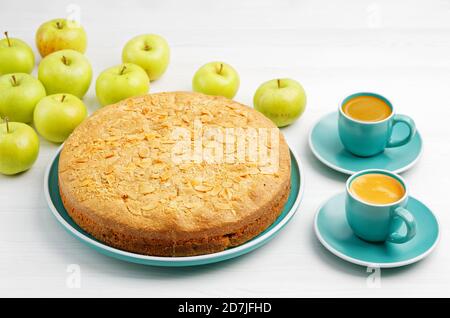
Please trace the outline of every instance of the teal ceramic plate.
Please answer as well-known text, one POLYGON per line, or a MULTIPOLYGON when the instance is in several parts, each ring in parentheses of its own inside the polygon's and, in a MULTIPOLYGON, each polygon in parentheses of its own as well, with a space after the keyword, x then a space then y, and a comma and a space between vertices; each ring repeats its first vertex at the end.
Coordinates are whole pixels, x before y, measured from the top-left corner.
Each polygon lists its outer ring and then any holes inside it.
MULTIPOLYGON (((384 169, 399 173, 405 171, 413 166, 418 160, 422 152, 422 140, 420 134, 417 132, 414 138, 407 145, 399 147, 386 149, 382 154, 367 158, 358 157, 353 155, 344 149, 339 137, 337 124, 338 120, 338 113, 334 112, 321 118, 313 127, 310 133, 309 140, 310 147, 313 153, 322 163, 335 170, 343 173, 350 174, 363 170, 375 168, 384 169)), ((393 134, 394 139, 401 138, 409 133, 407 126, 402 124, 397 124, 394 129, 393 134)))
POLYGON ((408 206, 408 210, 413 214, 417 224, 417 231, 416 235, 412 240, 402 244, 388 243, 370 243, 360 239, 354 235, 346 220, 345 211, 345 193, 341 193, 328 200, 318 211, 315 218, 315 233, 321 243, 331 252, 337 256, 349 262, 364 266, 387 268, 398 267, 414 263, 424 258, 432 251, 439 241, 439 227, 438 222, 431 210, 418 200, 410 196, 408 206))
POLYGON ((61 225, 71 234, 90 247, 103 254, 119 259, 130 262, 156 266, 168 266, 172 267, 181 266, 191 266, 200 265, 222 261, 243 255, 265 244, 279 232, 288 222, 294 215, 299 205, 302 198, 304 186, 304 182, 301 164, 296 154, 291 151, 291 188, 288 200, 281 214, 275 222, 267 229, 259 235, 251 240, 239 246, 231 248, 221 252, 197 256, 183 257, 162 257, 150 256, 132 253, 111 247, 97 240, 81 229, 70 217, 62 204, 59 192, 58 181, 58 174, 59 150, 47 169, 44 180, 44 186, 46 199, 52 212, 61 225))

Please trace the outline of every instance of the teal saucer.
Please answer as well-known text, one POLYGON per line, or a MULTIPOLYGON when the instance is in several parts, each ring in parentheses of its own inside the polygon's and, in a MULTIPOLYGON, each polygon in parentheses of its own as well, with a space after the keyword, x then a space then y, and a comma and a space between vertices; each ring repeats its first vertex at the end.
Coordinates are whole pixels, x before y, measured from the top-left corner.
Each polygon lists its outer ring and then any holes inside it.
MULTIPOLYGON (((420 134, 417 132, 414 138, 406 145, 399 147, 386 149, 383 153, 375 156, 366 158, 355 156, 344 149, 339 137, 337 124, 338 120, 338 112, 333 112, 321 118, 313 127, 310 133, 309 140, 310 147, 314 155, 324 164, 333 169, 343 173, 350 174, 363 170, 375 168, 389 170, 398 173, 405 171, 413 166, 418 160, 422 152, 422 140, 420 134)), ((394 139, 401 138, 409 133, 407 126, 402 124, 397 124, 394 129, 393 134, 394 139)))
POLYGON ((345 193, 341 193, 328 200, 324 205, 319 208, 315 218, 315 232, 317 237, 324 247, 337 256, 345 260, 358 265, 383 268, 389 268, 398 267, 414 263, 424 258, 434 249, 439 239, 439 227, 438 222, 431 210, 418 200, 412 197, 409 198, 408 209, 413 215, 417 223, 417 233, 415 237, 406 243, 401 244, 389 243, 370 243, 361 239, 354 235, 346 220, 345 211, 345 193))
POLYGON ((58 222, 72 235, 86 245, 101 253, 124 261, 154 266, 176 267, 201 265, 218 262, 237 257, 250 252, 262 246, 267 243, 291 220, 300 204, 303 195, 304 183, 302 168, 300 161, 295 153, 291 150, 291 183, 290 194, 283 210, 274 223, 256 237, 239 246, 234 247, 221 252, 196 256, 178 257, 167 257, 151 256, 133 253, 122 250, 109 246, 98 240, 86 232, 75 223, 65 209, 60 196, 58 180, 58 167, 60 148, 53 159, 48 166, 44 179, 44 190, 46 199, 50 209, 58 222))

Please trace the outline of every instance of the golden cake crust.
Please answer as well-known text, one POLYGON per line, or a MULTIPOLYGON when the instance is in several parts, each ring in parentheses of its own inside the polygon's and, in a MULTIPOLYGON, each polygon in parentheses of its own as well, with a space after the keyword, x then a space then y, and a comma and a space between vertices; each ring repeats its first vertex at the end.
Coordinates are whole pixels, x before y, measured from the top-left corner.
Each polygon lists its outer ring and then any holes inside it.
MULTIPOLYGON (((191 134, 190 145, 195 150, 195 133, 206 127, 216 128, 220 131, 256 128, 266 128, 270 131, 279 131, 272 122, 251 108, 225 98, 187 92, 153 94, 128 99, 119 103, 101 108, 85 121, 73 132, 64 145, 59 159, 59 181, 61 197, 66 210, 78 225, 99 240, 117 248, 146 255, 175 256, 197 255, 215 252, 244 243, 266 229, 280 214, 289 194, 290 186, 290 156, 288 147, 281 133, 277 134, 277 144, 272 144, 269 137, 256 145, 269 150, 279 148, 277 167, 275 171, 268 169, 267 163, 256 162, 249 160, 239 161, 237 148, 230 152, 224 147, 224 156, 232 161, 210 161, 211 157, 205 156, 199 161, 195 151, 184 161, 174 161, 176 142, 174 132, 178 127, 191 134)), ((205 138, 199 140, 205 148, 217 146, 218 141, 205 138)), ((232 143, 238 148, 236 139, 222 143, 232 143)))

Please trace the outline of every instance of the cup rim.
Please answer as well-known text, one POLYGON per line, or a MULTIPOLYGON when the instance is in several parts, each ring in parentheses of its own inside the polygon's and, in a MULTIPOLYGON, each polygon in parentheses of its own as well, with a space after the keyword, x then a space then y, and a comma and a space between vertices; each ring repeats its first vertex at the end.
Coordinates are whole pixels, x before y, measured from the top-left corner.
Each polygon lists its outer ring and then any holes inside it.
POLYGON ((344 98, 340 104, 338 108, 339 113, 347 119, 356 123, 362 124, 365 125, 372 125, 382 123, 391 119, 395 114, 395 110, 392 104, 388 99, 381 95, 376 93, 368 92, 359 92, 350 95, 344 98), (358 96, 370 96, 378 98, 384 101, 391 109, 391 114, 387 117, 384 119, 377 121, 364 121, 352 118, 345 113, 342 108, 347 101, 358 96))
POLYGON ((386 207, 393 206, 400 203, 406 199, 409 195, 409 190, 404 179, 399 175, 391 171, 383 169, 365 169, 367 170, 362 170, 355 173, 348 178, 346 182, 346 193, 354 199, 359 202, 366 205, 374 207, 386 207), (350 184, 355 178, 365 174, 369 174, 370 173, 379 173, 387 175, 394 178, 399 181, 402 185, 405 191, 404 195, 398 200, 394 202, 385 204, 378 204, 367 202, 356 196, 350 191, 350 184))

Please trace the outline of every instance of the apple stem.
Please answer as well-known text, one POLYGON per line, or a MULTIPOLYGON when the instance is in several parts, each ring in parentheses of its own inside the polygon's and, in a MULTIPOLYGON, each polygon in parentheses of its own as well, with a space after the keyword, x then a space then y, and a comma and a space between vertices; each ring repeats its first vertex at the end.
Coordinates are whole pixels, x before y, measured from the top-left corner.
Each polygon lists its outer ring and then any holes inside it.
POLYGON ((146 51, 148 51, 152 48, 147 44, 145 44, 144 49, 146 51))
POLYGON ((278 88, 281 88, 281 80, 279 79, 277 79, 277 82, 278 88))
POLYGON ((7 40, 8 46, 11 47, 11 43, 9 38, 7 30, 6 32, 5 30, 4 34, 7 40))
POLYGON ((66 95, 62 95, 61 102, 65 102, 64 101, 66 97, 66 95))
POLYGON ((68 61, 66 57, 63 55, 62 58, 62 62, 66 65, 68 65, 68 61))
POLYGON ((11 77, 13 86, 17 86, 17 81, 15 75, 12 75, 11 77))
POLYGON ((8 134, 10 132, 9 127, 9 119, 10 118, 6 117, 4 119, 6 126, 6 130, 8 134))
POLYGON ((223 63, 221 63, 220 66, 218 73, 219 74, 221 74, 223 69, 223 63))
POLYGON ((62 29, 62 25, 60 21, 58 21, 57 20, 56 25, 58 29, 62 29))
POLYGON ((123 66, 120 71, 119 74, 119 75, 123 75, 123 74, 126 69, 126 65, 123 65, 123 66))

